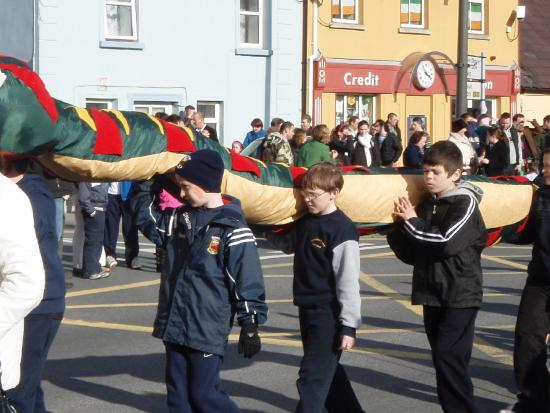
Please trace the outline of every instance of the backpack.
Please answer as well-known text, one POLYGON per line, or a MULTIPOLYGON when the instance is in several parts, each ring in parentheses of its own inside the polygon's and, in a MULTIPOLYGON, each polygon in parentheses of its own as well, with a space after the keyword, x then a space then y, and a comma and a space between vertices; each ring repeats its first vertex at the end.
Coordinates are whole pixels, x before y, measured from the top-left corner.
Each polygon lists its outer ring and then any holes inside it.
POLYGON ((278 138, 277 134, 271 134, 266 137, 262 143, 261 147, 260 156, 260 160, 266 164, 273 162, 276 158, 278 149, 277 144, 280 140, 276 138, 278 138))

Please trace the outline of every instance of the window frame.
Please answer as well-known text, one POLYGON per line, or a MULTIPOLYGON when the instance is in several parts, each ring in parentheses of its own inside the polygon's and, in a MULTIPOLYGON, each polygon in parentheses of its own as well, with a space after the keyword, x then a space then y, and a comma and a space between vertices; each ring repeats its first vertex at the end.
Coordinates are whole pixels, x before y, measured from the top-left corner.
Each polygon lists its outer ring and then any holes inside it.
POLYGON ((102 98, 86 98, 85 101, 85 108, 88 109, 93 108, 101 110, 109 110, 116 109, 116 99, 102 98), (106 104, 107 108, 98 108, 94 106, 87 106, 90 104, 106 104))
POLYGON ((132 102, 132 111, 137 111, 148 114, 152 116, 160 110, 153 110, 153 108, 158 109, 163 106, 162 112, 170 114, 173 113, 176 106, 178 102, 160 101, 152 101, 140 100, 136 100, 132 102), (146 113, 137 109, 137 107, 145 107, 149 110, 146 113))
POLYGON ((264 0, 258 0, 258 11, 256 12, 244 10, 241 10, 241 0, 238 0, 238 22, 239 32, 238 36, 239 42, 239 48, 248 49, 262 49, 264 45, 264 0), (241 16, 258 16, 258 43, 251 43, 243 42, 241 38, 241 16))
MULTIPOLYGON (((354 24, 359 24, 359 1, 361 0, 353 0, 354 2, 354 9, 355 19, 352 20, 343 18, 342 14, 343 10, 342 4, 342 0, 338 0, 339 4, 340 12, 340 18, 334 18, 334 17, 331 10, 331 21, 335 23, 354 24)), ((331 0, 331 8, 332 6, 332 1, 334 0, 331 0)))
POLYGON ((138 41, 137 13, 137 0, 122 1, 118 0, 104 0, 104 36, 105 40, 126 41, 138 41), (131 9, 132 31, 132 35, 128 36, 124 36, 112 35, 108 33, 107 18, 107 6, 121 6, 130 7, 131 9))
MULTIPOLYGON (((426 0, 420 0, 421 2, 421 24, 414 24, 410 23, 410 8, 411 0, 406 0, 410 3, 408 3, 409 8, 408 11, 409 19, 409 23, 401 23, 401 20, 400 23, 400 27, 403 28, 422 29, 426 29, 426 0)), ((400 8, 400 20, 401 18, 401 0, 400 0, 399 4, 400 8)))
POLYGON ((204 123, 214 128, 217 132, 219 139, 223 128, 223 101, 203 100, 197 100, 196 105, 196 111, 204 113, 204 110, 201 110, 200 106, 206 106, 210 105, 214 106, 214 117, 204 117, 204 123))
POLYGON ((468 33, 471 34, 485 34, 485 0, 469 0, 468 9, 468 33), (481 30, 472 30, 471 27, 472 20, 471 19, 471 8, 472 4, 480 4, 481 6, 481 30))

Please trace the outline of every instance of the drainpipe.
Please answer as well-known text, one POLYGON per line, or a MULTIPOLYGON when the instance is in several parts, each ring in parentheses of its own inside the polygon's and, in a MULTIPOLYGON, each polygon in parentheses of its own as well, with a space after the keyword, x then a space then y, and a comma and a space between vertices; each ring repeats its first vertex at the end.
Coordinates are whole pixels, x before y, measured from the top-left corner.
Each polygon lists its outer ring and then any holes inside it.
POLYGON ((317 41, 318 25, 318 0, 312 0, 313 5, 312 22, 312 41, 311 39, 312 54, 308 58, 308 109, 308 114, 313 114, 313 90, 314 76, 313 71, 314 65, 314 61, 318 56, 318 45, 317 41))

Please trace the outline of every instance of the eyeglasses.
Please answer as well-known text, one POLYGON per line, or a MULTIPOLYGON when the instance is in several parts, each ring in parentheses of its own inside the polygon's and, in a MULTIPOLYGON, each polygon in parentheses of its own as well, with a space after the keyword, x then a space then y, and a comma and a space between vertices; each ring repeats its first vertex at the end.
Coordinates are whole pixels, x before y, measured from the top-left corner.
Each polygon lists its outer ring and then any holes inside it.
POLYGON ((313 201, 315 200, 324 194, 327 193, 326 191, 321 193, 317 193, 311 192, 301 191, 301 193, 303 197, 306 201, 313 201))

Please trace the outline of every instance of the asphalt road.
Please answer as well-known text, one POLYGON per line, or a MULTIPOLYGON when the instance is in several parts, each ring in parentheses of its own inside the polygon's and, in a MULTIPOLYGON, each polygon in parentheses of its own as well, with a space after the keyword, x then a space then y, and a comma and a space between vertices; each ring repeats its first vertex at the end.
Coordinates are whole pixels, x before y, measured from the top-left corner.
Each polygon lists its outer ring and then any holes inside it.
MULTIPOLYGON (((120 263, 110 278, 93 281, 77 279, 68 294, 65 318, 51 351, 43 384, 49 411, 61 413, 130 412, 165 412, 164 361, 163 344, 150 334, 155 312, 159 278, 154 271, 154 247, 144 239, 141 245, 142 270, 129 270, 120 263)), ((410 306, 411 268, 397 260, 382 237, 362 237, 361 292, 363 299, 363 325, 359 331, 356 350, 343 354, 342 361, 366 412, 440 412, 436 394, 434 372, 418 306, 410 306)), ((270 249, 265 243, 259 242, 270 310, 268 324, 262 328, 263 351, 251 361, 245 360, 236 352, 237 328, 231 336, 222 372, 223 387, 245 412, 263 412, 276 413, 293 411, 297 401, 295 384, 301 352, 296 308, 292 304, 292 257, 270 249)), ((513 331, 520 296, 531 251, 530 247, 500 245, 485 250, 483 262, 485 292, 484 305, 477 319, 476 340, 471 366, 477 400, 481 412, 495 412, 513 400, 515 388, 512 367, 513 331)), ((72 226, 68 225, 65 232, 64 262, 70 267, 72 226)))

